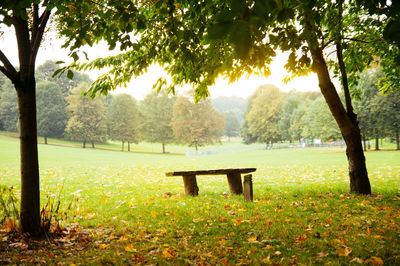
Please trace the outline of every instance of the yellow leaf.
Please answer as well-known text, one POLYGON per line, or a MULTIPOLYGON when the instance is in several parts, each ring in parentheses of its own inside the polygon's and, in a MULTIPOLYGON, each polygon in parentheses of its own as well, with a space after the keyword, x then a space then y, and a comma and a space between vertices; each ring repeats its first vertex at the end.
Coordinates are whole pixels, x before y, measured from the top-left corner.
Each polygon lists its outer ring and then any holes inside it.
POLYGON ((134 249, 132 244, 129 244, 125 247, 125 251, 129 252, 133 252, 136 250, 134 249))
POLYGON ((176 254, 175 254, 171 251, 168 249, 164 249, 162 253, 164 257, 168 258, 172 258, 176 257, 176 254))
POLYGON ((99 247, 101 249, 105 249, 109 246, 106 244, 100 244, 99 247))
POLYGON ((248 238, 247 237, 247 241, 252 242, 257 242, 257 237, 258 236, 254 235, 252 236, 248 238))

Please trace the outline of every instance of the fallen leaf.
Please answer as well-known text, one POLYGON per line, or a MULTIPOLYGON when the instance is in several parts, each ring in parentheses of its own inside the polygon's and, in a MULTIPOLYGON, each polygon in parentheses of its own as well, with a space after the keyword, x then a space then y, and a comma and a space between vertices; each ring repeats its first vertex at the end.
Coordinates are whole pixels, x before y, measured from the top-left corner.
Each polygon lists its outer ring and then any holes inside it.
POLYGON ((328 256, 328 253, 325 253, 321 251, 322 252, 320 252, 317 254, 319 258, 320 256, 320 258, 328 256))
POLYGON ((379 265, 383 265, 384 264, 382 259, 379 257, 372 256, 370 259, 364 261, 365 264, 379 265))
POLYGON ((135 250, 133 246, 133 244, 129 244, 125 247, 125 251, 130 252, 134 252, 135 250))
POLYGON ((105 249, 109 246, 106 244, 100 244, 99 247, 101 249, 105 249))
POLYGON ((350 247, 347 247, 343 248, 338 248, 336 251, 336 253, 340 256, 347 256, 352 253, 352 249, 348 248, 350 247))
POLYGON ((354 258, 349 262, 352 262, 362 264, 364 263, 364 260, 360 258, 356 257, 354 258))
POLYGON ((176 257, 176 254, 168 249, 164 249, 162 253, 164 257, 168 258, 172 258, 176 257))

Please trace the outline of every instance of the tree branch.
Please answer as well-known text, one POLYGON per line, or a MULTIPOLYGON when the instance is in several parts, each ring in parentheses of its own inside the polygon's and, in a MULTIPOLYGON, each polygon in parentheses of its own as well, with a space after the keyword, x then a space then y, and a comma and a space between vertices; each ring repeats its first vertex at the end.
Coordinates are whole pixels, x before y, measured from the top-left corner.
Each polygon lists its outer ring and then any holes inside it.
POLYGON ((354 38, 343 38, 343 40, 350 40, 351 41, 364 43, 368 44, 371 42, 367 41, 366 41, 354 38))
POLYGON ((12 80, 17 78, 17 72, 14 67, 10 62, 3 52, 0 49, 0 61, 3 63, 4 67, 2 67, 4 70, 1 70, 8 78, 12 80), (4 72, 5 71, 7 72, 7 74, 4 72))
POLYGON ((15 78, 12 74, 11 76, 11 73, 6 70, 5 67, 1 66, 0 67, 0 72, 1 72, 14 83, 16 79, 15 78))
POLYGON ((46 28, 51 12, 50 10, 46 9, 41 16, 40 19, 37 31, 32 36, 33 45, 32 46, 32 59, 31 57, 32 62, 30 63, 34 63, 36 59, 36 56, 42 40, 45 28, 46 28))
POLYGON ((40 21, 39 20, 39 10, 38 4, 33 4, 32 7, 32 23, 31 34, 31 38, 30 43, 31 41, 31 46, 33 46, 33 42, 34 40, 33 36, 35 36, 37 32, 39 25, 40 21))

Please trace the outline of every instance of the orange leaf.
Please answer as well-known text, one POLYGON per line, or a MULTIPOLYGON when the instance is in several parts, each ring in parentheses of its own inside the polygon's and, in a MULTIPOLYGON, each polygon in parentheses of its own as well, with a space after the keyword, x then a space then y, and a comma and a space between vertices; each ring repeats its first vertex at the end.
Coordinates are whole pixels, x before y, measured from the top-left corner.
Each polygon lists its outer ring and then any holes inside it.
POLYGON ((364 261, 365 264, 382 265, 384 264, 382 259, 379 257, 372 256, 370 259, 364 261))
POLYGON ((339 256, 347 256, 352 253, 352 249, 351 249, 347 247, 343 248, 345 249, 341 248, 338 248, 336 251, 339 256))

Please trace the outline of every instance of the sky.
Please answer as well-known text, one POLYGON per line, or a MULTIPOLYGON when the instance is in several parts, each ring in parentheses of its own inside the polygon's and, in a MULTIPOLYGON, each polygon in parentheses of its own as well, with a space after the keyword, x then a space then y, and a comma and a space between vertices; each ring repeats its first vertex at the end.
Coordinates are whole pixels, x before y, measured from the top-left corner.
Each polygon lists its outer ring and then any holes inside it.
MULTIPOLYGON (((220 78, 213 86, 209 88, 211 97, 214 98, 221 96, 235 96, 245 98, 249 96, 260 86, 264 84, 273 84, 283 91, 289 91, 293 89, 300 91, 319 91, 318 82, 317 78, 315 74, 297 78, 286 84, 282 81, 288 73, 284 68, 288 55, 277 50, 277 55, 270 66, 271 71, 271 75, 268 77, 257 76, 243 77, 237 82, 230 84, 227 79, 220 78)), ((132 80, 126 88, 119 88, 112 93, 129 93, 138 100, 142 100, 151 90, 153 85, 161 75, 165 75, 161 67, 157 66, 152 66, 145 74, 132 80)), ((68 50, 61 48, 63 41, 50 32, 46 35, 38 54, 36 67, 48 60, 70 62, 71 60, 68 56, 68 50)), ((0 48, 14 65, 18 65, 17 49, 16 42, 12 29, 2 29, 6 32, 0 39, 0 48)), ((101 43, 92 47, 85 47, 84 49, 91 60, 99 57, 112 55, 118 53, 118 51, 109 51, 105 43, 101 43)), ((86 73, 94 80, 103 72, 101 71, 91 71, 86 73)), ((177 91, 181 93, 186 89, 191 89, 187 87, 177 91)))

